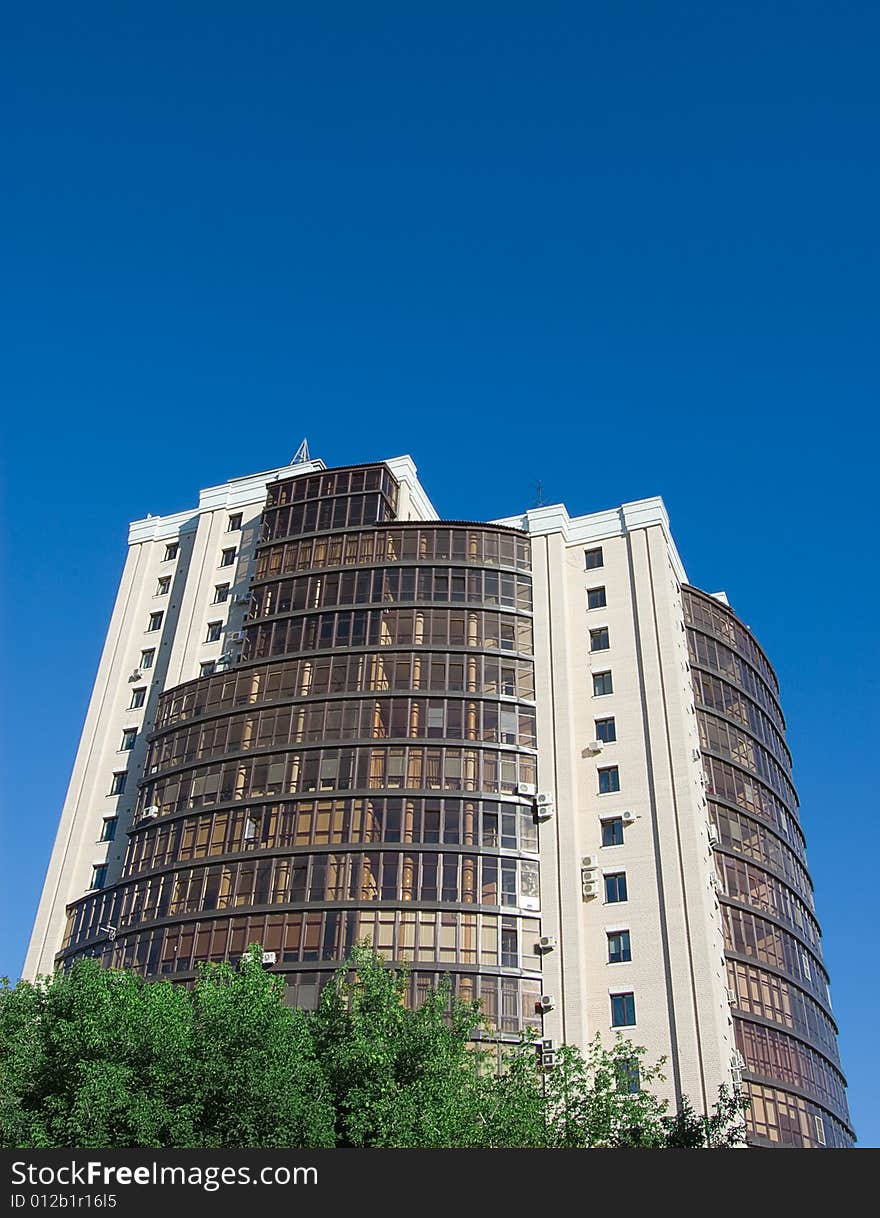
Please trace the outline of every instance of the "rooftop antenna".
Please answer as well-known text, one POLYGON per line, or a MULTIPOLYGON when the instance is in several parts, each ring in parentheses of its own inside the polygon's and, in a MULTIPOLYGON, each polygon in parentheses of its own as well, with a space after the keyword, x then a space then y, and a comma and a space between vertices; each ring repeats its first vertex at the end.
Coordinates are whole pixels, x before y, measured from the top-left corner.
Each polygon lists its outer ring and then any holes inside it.
POLYGON ((311 460, 309 451, 308 442, 305 437, 296 452, 290 464, 294 465, 303 463, 307 463, 311 460))
POLYGON ((535 506, 540 508, 540 507, 544 506, 544 487, 543 483, 540 479, 537 484, 537 500, 535 506))

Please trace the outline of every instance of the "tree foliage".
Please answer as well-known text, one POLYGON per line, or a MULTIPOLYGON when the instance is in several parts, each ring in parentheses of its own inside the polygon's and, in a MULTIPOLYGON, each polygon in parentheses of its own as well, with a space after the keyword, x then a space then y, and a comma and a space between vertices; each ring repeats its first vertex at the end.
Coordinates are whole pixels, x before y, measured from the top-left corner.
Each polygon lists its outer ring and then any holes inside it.
POLYGON ((473 1043, 480 1018, 479 1006, 454 1000, 442 986, 415 1011, 405 1006, 406 973, 386 967, 370 948, 361 945, 325 989, 317 1012, 293 1011, 283 1003, 283 980, 264 971, 256 945, 235 969, 227 964, 205 966, 191 989, 169 981, 147 982, 137 975, 84 960, 57 976, 0 988, 0 1145, 7 1147, 579 1147, 719 1147, 743 1143, 742 1099, 723 1090, 711 1115, 701 1116, 686 1099, 673 1115, 650 1088, 662 1079, 661 1064, 648 1065, 643 1050, 620 1038, 610 1050, 593 1041, 584 1055, 571 1045, 559 1048, 553 1069, 540 1073, 533 1043, 487 1049, 473 1043))

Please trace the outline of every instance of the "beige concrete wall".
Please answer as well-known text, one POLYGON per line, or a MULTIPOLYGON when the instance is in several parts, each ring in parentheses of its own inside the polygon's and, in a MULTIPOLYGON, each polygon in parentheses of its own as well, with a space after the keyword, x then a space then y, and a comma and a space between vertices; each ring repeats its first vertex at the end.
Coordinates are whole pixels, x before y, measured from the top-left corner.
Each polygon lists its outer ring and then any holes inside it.
POLYGON ((561 509, 538 509, 526 521, 533 538, 539 757, 539 787, 555 793, 556 817, 541 828, 542 933, 556 935, 559 946, 544 955, 544 988, 556 1004, 545 1018, 544 1035, 583 1046, 598 1033, 606 1044, 613 1043, 611 992, 633 992, 637 1024, 621 1030, 627 1039, 647 1047, 650 1060, 667 1057, 665 1093, 672 1101, 685 1092, 699 1108, 711 1107, 721 1082, 729 1082, 733 1038, 723 963, 721 933, 683 627, 680 592, 683 573, 658 500, 571 522, 561 509), (601 846, 601 820, 628 810, 636 818, 624 830, 624 845, 601 846), (624 928, 631 933, 632 961, 608 964, 607 934, 624 928), (597 856, 600 895, 586 901, 581 894, 580 865, 584 856, 597 856), (625 871, 629 898, 623 903, 604 903, 604 873, 625 871), (586 747, 596 736, 595 719, 614 716, 618 739, 595 754, 586 747), (599 795, 598 769, 617 765, 621 790, 599 795), (613 694, 593 696, 593 673, 611 671, 613 694), (608 628, 610 648, 591 653, 589 633, 600 627, 608 628), (605 587, 607 606, 588 610, 587 589, 605 587), (602 545, 603 567, 585 570, 585 551, 602 545))

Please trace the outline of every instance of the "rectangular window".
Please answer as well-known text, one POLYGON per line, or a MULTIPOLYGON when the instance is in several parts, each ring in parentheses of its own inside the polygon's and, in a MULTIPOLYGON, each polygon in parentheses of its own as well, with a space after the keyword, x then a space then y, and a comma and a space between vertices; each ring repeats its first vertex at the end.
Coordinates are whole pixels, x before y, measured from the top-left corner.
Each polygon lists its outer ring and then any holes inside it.
POLYGON ((243 513, 234 513, 229 516, 228 520, 227 531, 237 531, 241 529, 242 525, 243 513))
POLYGON ((611 694, 613 690, 612 675, 610 671, 593 673, 593 692, 594 696, 601 696, 611 694))
POLYGON ((220 564, 220 566, 225 567, 233 565, 235 562, 237 551, 234 547, 222 550, 220 564))
POLYGON ((608 949, 608 963, 630 962, 631 958, 630 931, 619 931, 607 933, 608 949))
POLYGON ((142 669, 148 669, 153 667, 155 655, 155 649, 149 649, 141 651, 140 665, 138 666, 142 669))
POLYGON ((615 1069, 617 1085, 617 1090, 625 1094, 637 1094, 640 1090, 640 1072, 637 1058, 619 1059, 615 1064, 615 1069))
POLYGON ((609 632, 607 627, 602 627, 590 631, 590 651, 594 652, 608 649, 610 645, 609 640, 609 632))
POLYGON ((114 840, 118 823, 118 819, 115 817, 104 818, 100 841, 105 842, 109 842, 114 840))
POLYGON ((165 562, 176 558, 178 554, 179 544, 175 542, 166 545, 164 559, 165 562))
POLYGON ((604 565, 602 548, 600 547, 585 551, 585 566, 587 570, 602 568, 604 565))
POLYGON ((94 890, 103 888, 106 881, 107 868, 106 864, 93 866, 90 889, 94 890))
POLYGON ((137 687, 132 690, 132 695, 129 709, 134 709, 142 707, 144 705, 146 694, 146 687, 137 687))
POLYGON ((171 582, 171 576, 163 576, 158 579, 157 588, 155 595, 160 596, 166 595, 169 593, 171 582))
POLYGON ((122 742, 120 747, 120 751, 130 751, 134 746, 137 735, 137 729, 124 729, 122 737, 122 742))
POLYGON ((211 660, 212 661, 207 661, 200 664, 200 676, 203 677, 213 675, 215 670, 215 661, 211 660))
POLYGON ((605 888, 605 899, 606 903, 621 903, 627 901, 627 890, 626 875, 623 871, 619 873, 607 874, 604 876, 605 888))
POLYGON ((633 1026, 636 1022, 635 1013, 634 993, 611 994, 611 1023, 613 1027, 633 1026))
POLYGON ((617 766, 602 768, 598 770, 599 786, 599 793, 611 793, 620 791, 619 771, 617 766))
POLYGON ((150 632, 160 631, 164 615, 162 611, 150 613, 147 631, 150 632))
POLYGON ((605 743, 616 742, 616 728, 614 716, 595 720, 595 725, 596 739, 605 743))
POLYGON ((826 1146, 826 1136, 824 1122, 822 1117, 814 1114, 817 1140, 821 1146, 826 1146))
POLYGON ((606 606, 606 590, 604 586, 588 589, 588 609, 594 609, 600 608, 606 606))
POLYGON ((124 794, 127 774, 126 772, 114 772, 109 793, 111 796, 124 794))
POLYGON ((208 622, 207 632, 205 640, 206 643, 214 642, 219 640, 221 634, 223 622, 222 621, 208 622))
POLYGON ((621 817, 613 817, 601 821, 602 841, 602 847, 624 845, 624 832, 623 821, 621 817))
POLYGON ((230 584, 227 583, 215 586, 214 604, 225 603, 228 599, 230 590, 230 584))

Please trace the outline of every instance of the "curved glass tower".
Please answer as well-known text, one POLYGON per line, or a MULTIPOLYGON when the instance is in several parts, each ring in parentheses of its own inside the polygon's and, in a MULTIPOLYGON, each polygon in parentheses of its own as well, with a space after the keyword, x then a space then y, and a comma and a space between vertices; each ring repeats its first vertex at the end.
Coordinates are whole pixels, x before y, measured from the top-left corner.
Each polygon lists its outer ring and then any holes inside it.
POLYGON ((490 1023, 511 1034, 537 1021, 539 898, 537 827, 532 802, 517 796, 520 785, 535 783, 536 752, 530 542, 512 530, 487 525, 395 523, 398 484, 386 466, 366 466, 292 478, 269 485, 240 660, 225 671, 174 687, 160 696, 124 868, 119 883, 72 904, 61 960, 98 949, 113 963, 156 976, 192 977, 199 962, 238 957, 252 941, 270 951, 296 1005, 313 1006, 321 985, 359 941, 368 940, 390 960, 409 962, 414 999, 447 973, 458 996, 480 999, 490 1023))
POLYGON ((682 589, 699 737, 710 818, 717 836, 716 865, 722 886, 721 908, 736 1041, 743 1060, 745 1089, 751 1102, 746 1121, 755 1142, 810 1147, 851 1145, 853 1140, 821 946, 791 765, 776 675, 753 635, 726 605, 692 587, 682 589))

